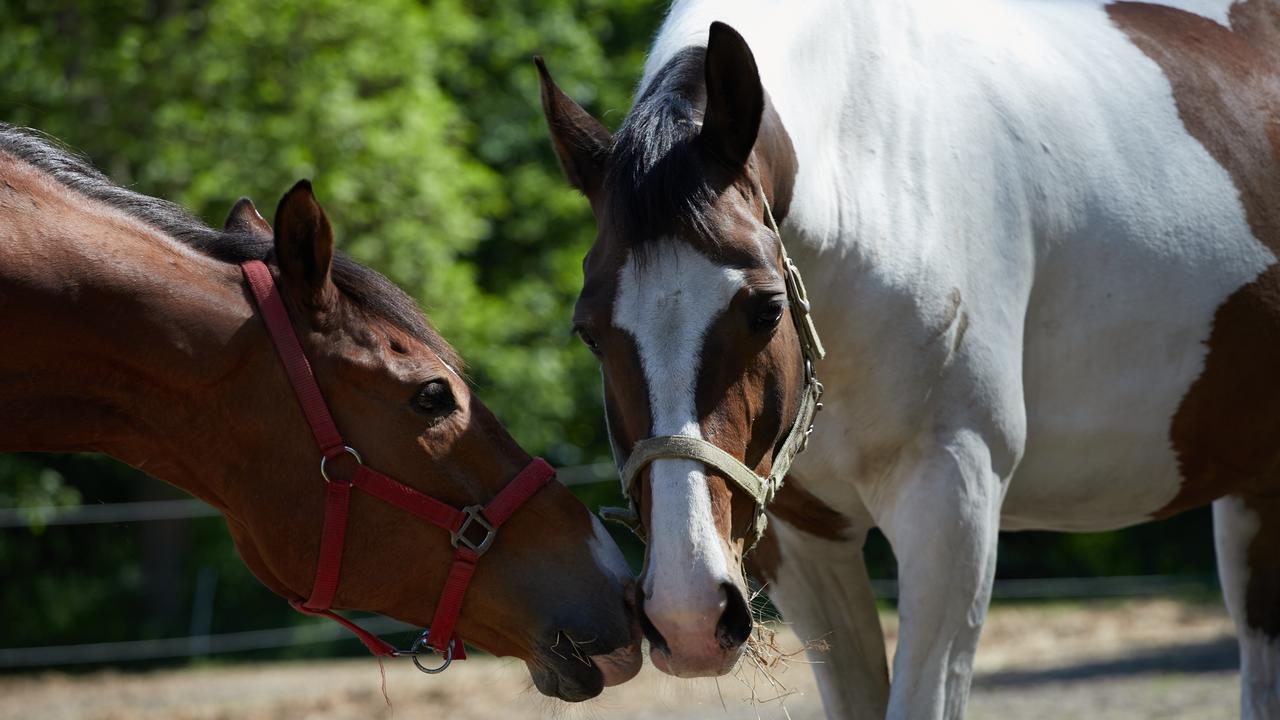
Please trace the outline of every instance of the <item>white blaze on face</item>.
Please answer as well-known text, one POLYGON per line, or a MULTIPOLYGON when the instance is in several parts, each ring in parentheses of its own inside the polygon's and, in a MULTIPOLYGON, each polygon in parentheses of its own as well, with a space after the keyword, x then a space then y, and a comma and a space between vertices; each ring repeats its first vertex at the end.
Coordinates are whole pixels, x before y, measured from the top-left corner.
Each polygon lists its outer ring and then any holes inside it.
POLYGON ((604 571, 625 584, 631 580, 631 572, 619 548, 597 517, 592 514, 593 532, 593 537, 590 543, 591 553, 598 566, 604 571))
MULTIPOLYGON (((742 271, 713 264, 708 258, 683 242, 662 240, 640 261, 633 252, 620 271, 612 324, 634 337, 645 376, 654 436, 675 435, 702 437, 696 409, 695 394, 705 332, 746 282, 742 271)), ((730 581, 729 567, 714 523, 704 468, 700 462, 677 459, 660 459, 650 464, 650 492, 649 565, 641 584, 646 596, 646 612, 655 622, 664 617, 681 626, 706 623, 713 630, 720 617, 721 583, 730 581)))

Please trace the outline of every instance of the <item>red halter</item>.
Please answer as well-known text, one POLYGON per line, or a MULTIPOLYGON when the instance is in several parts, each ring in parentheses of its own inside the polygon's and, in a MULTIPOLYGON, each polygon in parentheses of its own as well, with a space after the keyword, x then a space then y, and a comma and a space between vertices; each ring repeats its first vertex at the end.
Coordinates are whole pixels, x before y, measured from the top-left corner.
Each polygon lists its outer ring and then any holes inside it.
POLYGON ((454 659, 466 659, 463 644, 453 633, 466 590, 480 556, 493 544, 499 526, 556 474, 548 463, 536 457, 486 506, 474 505, 458 510, 366 467, 355 450, 345 445, 328 410, 308 362, 291 325, 288 314, 269 269, 263 262, 254 260, 240 264, 321 453, 320 473, 326 484, 325 518, 313 590, 307 600, 290 599, 291 606, 303 613, 331 618, 351 630, 375 656, 412 655, 417 666, 426 672, 440 672, 454 659), (456 552, 433 619, 409 651, 399 650, 330 609, 338 583, 352 486, 448 531, 456 552), (346 453, 358 463, 350 481, 332 480, 327 473, 327 462, 346 453), (425 645, 445 656, 442 666, 426 669, 416 657, 425 645))

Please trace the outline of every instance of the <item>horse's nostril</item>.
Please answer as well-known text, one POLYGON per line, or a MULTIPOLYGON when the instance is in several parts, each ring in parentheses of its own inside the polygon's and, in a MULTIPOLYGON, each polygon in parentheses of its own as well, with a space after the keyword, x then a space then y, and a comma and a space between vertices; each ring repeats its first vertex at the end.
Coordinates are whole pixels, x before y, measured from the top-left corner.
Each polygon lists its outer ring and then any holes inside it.
POLYGON ((725 597, 725 609, 717 623, 716 632, 716 637, 720 647, 729 650, 736 649, 746 642, 754 625, 749 605, 742 593, 736 586, 725 582, 722 587, 725 597))
POLYGON ((667 653, 670 652, 667 641, 649 619, 644 607, 645 599, 643 591, 637 585, 636 592, 636 611, 643 634, 653 647, 667 653))

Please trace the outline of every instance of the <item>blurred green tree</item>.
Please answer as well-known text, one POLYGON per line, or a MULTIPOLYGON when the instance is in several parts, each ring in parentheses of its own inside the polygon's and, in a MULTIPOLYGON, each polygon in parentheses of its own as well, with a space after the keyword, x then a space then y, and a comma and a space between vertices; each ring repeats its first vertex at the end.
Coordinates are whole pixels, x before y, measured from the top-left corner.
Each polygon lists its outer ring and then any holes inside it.
MULTIPOLYGON (((563 465, 607 459, 594 361, 570 336, 567 318, 580 281, 580 261, 594 233, 588 208, 561 179, 542 124, 532 55, 541 51, 594 113, 620 120, 661 9, 641 0, 442 1, 386 0, 356 4, 331 0, 15 0, 0 4, 0 120, 41 130, 83 154, 122 185, 177 202, 216 225, 239 195, 253 197, 269 219, 276 199, 299 177, 312 177, 344 251, 382 271, 415 296, 466 359, 475 388, 527 448, 563 465)), ((0 564, 7 578, 0 602, 9 611, 0 646, 83 641, 83 628, 91 622, 98 640, 181 634, 184 628, 148 626, 144 603, 125 600, 142 592, 146 547, 124 527, 49 528, 38 541, 25 531, 0 530, 0 564)), ((0 456, 0 504, 33 507, 140 499, 138 475, 101 457, 0 456)), ((249 627, 292 617, 231 562, 234 552, 215 521, 195 521, 193 556, 237 577, 219 585, 220 616, 250 616, 249 627)), ((584 488, 588 501, 614 498, 613 487, 584 488)), ((189 595, 190 580, 170 591, 189 595)))

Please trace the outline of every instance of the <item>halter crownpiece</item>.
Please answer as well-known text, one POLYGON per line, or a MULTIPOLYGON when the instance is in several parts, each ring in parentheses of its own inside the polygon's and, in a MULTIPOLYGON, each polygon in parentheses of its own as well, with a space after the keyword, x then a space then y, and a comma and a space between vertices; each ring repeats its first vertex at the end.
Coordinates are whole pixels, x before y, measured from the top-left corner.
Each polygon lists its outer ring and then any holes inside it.
POLYGON ((765 219, 778 240, 781 252, 788 305, 798 336, 805 365, 805 384, 796 418, 784 442, 775 454, 770 473, 767 477, 760 476, 734 456, 705 439, 679 435, 650 437, 636 442, 620 471, 623 492, 628 500, 628 508, 605 507, 600 510, 602 518, 627 525, 643 539, 637 508, 636 481, 642 470, 655 460, 670 458, 696 460, 721 472, 754 500, 755 506, 753 525, 746 539, 746 550, 750 550, 762 536, 767 524, 765 509, 782 485, 795 457, 806 448, 817 414, 822 408, 823 385, 817 378, 814 365, 826 355, 811 314, 807 292, 798 269, 787 253, 767 198, 760 187, 765 219))
POLYGON ((556 475, 554 469, 541 458, 535 458, 487 504, 456 509, 367 467, 358 452, 343 442, 288 317, 288 313, 269 269, 260 260, 242 262, 242 270, 321 453, 319 471, 326 487, 325 511, 319 556, 312 590, 308 599, 290 599, 290 605, 300 612, 330 618, 352 631, 374 656, 410 656, 418 669, 431 674, 442 672, 453 660, 466 658, 462 640, 453 634, 464 596, 479 558, 491 546, 502 523, 556 475), (351 492, 353 487, 448 531, 456 552, 430 627, 424 630, 408 650, 400 650, 331 610, 339 579, 351 492), (357 466, 350 480, 331 479, 328 464, 346 454, 357 466), (419 656, 437 652, 443 660, 435 668, 423 665, 419 656))

